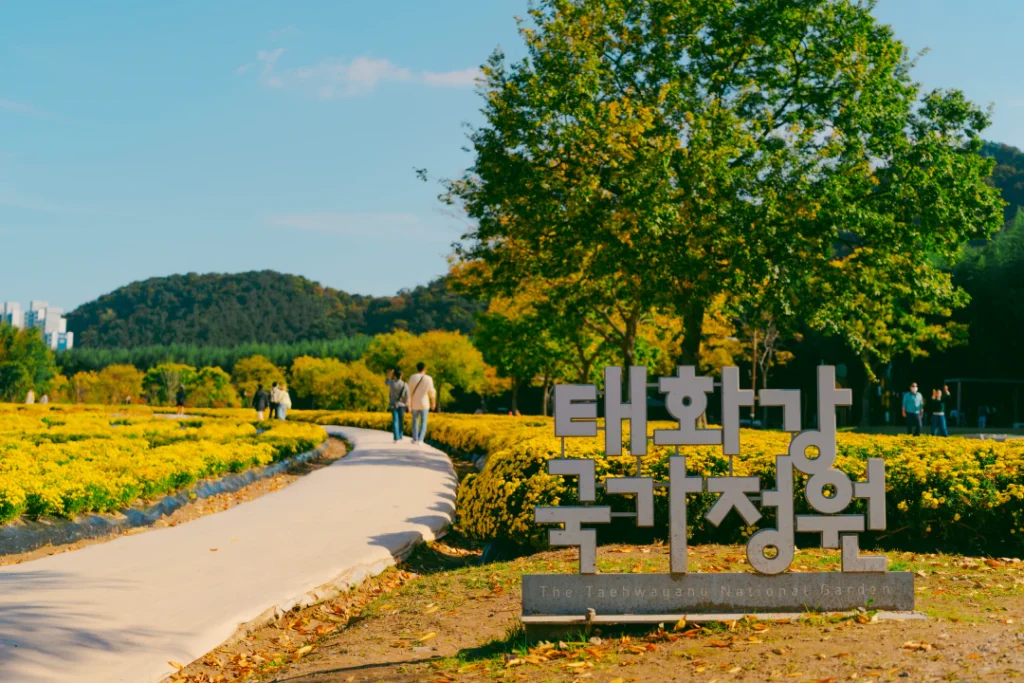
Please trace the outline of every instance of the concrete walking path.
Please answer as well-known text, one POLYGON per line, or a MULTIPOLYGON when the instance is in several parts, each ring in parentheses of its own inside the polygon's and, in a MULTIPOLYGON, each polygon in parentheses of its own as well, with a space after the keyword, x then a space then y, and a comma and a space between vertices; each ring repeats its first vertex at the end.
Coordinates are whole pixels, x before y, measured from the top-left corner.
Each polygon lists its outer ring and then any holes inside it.
POLYGON ((430 540, 449 525, 454 515, 457 480, 448 456, 428 446, 413 446, 408 438, 396 444, 388 432, 329 426, 328 432, 345 437, 355 446, 350 454, 280 490, 222 512, 175 527, 149 531, 14 566, 0 567, 0 682, 156 683, 175 671, 167 662, 189 663, 223 643, 244 624, 311 598, 318 590, 348 586, 381 571, 418 542, 430 540))

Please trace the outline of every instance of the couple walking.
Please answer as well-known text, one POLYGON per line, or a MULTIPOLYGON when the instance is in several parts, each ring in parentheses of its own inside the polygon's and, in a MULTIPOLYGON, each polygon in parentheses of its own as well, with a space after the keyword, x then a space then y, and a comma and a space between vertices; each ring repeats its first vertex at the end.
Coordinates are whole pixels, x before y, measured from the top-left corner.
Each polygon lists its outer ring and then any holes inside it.
POLYGON ((423 443, 426 433, 429 410, 436 410, 436 393, 433 378, 426 373, 426 365, 421 361, 417 366, 417 372, 410 377, 408 383, 402 379, 401 369, 388 370, 385 382, 389 389, 389 406, 393 419, 393 433, 395 442, 401 441, 403 436, 403 423, 406 410, 412 410, 412 444, 423 443))
POLYGON ((926 411, 931 415, 931 432, 933 436, 949 437, 946 418, 946 403, 950 395, 948 385, 940 389, 933 389, 930 398, 926 401, 918 390, 918 386, 915 381, 910 387, 910 391, 904 394, 902 402, 902 414, 907 422, 907 433, 914 436, 920 436, 923 426, 923 419, 926 411))
POLYGON ((264 413, 269 407, 269 419, 276 417, 281 420, 285 420, 287 411, 292 406, 290 396, 284 384, 274 382, 270 393, 266 392, 261 383, 258 386, 251 405, 257 412, 258 419, 263 420, 264 413))

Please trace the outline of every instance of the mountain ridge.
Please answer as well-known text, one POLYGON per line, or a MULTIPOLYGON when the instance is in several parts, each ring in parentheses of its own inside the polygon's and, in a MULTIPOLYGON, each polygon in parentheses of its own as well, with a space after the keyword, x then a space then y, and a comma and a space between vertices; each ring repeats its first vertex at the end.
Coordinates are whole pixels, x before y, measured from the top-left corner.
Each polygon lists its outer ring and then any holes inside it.
POLYGON ((234 273, 189 273, 149 278, 130 283, 83 304, 67 314, 68 329, 75 333, 75 345, 82 348, 118 348, 185 343, 201 346, 226 346, 250 342, 286 343, 378 334, 402 328, 417 334, 436 329, 468 332, 481 305, 448 291, 445 277, 411 289, 404 289, 389 297, 349 294, 301 276, 267 270, 234 273))

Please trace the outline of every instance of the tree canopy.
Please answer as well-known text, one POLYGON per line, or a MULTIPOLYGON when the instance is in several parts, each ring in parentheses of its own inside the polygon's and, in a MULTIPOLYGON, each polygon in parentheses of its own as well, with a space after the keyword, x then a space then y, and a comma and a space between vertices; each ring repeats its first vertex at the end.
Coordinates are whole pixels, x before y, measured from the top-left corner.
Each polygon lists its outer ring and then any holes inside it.
MULTIPOLYGON (((622 363, 633 364, 642 326, 659 310, 682 321, 679 362, 698 364, 710 305, 723 294, 740 301, 752 299, 774 321, 807 319, 813 328, 853 340, 863 334, 841 314, 867 296, 892 308, 909 286, 915 301, 913 308, 874 321, 887 328, 920 326, 921 316, 939 315, 964 302, 941 265, 953 262, 966 238, 989 235, 1002 221, 998 193, 985 183, 994 163, 978 155, 988 116, 957 91, 919 92, 906 49, 871 13, 872 3, 849 0, 537 0, 520 30, 529 55, 510 65, 498 50, 484 68, 485 123, 470 135, 475 162, 463 177, 447 182, 444 201, 461 206, 474 222, 458 249, 461 264, 483 263, 483 293, 509 296, 524 282, 542 281, 546 298, 589 315, 589 325, 617 345, 622 363)), ((899 352, 898 344, 873 343, 876 355, 899 352)))
POLYGON ((76 345, 83 348, 122 348, 176 345, 233 347, 244 343, 291 343, 329 340, 366 334, 371 335, 403 329, 418 333, 439 329, 467 332, 480 305, 449 292, 443 278, 411 290, 402 290, 391 298, 354 295, 326 287, 305 278, 268 271, 235 274, 192 274, 155 278, 129 284, 82 306, 68 314, 68 329, 76 334, 76 345))

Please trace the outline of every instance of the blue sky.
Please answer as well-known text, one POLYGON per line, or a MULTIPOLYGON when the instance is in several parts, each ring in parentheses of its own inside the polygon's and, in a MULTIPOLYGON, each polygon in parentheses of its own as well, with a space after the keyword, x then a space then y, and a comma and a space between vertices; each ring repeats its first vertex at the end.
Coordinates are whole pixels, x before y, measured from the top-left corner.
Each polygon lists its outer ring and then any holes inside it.
MULTIPOLYGON (((445 214, 436 200, 438 186, 417 181, 413 169, 426 166, 435 177, 455 177, 469 164, 463 124, 480 121, 471 73, 498 44, 512 57, 522 54, 513 16, 526 13, 526 0, 393 0, 383 3, 350 0, 293 2, 188 0, 167 2, 41 0, 0 6, 0 300, 44 299, 68 309, 133 280, 182 272, 233 272, 268 268, 298 274, 346 291, 382 295, 423 283, 445 272, 448 246, 461 231, 460 219, 445 214)), ((979 103, 995 105, 994 124, 986 137, 1024 147, 1024 80, 1017 74, 1024 2, 1009 0, 882 0, 877 13, 912 49, 931 48, 915 74, 925 87, 958 87, 979 103)))

